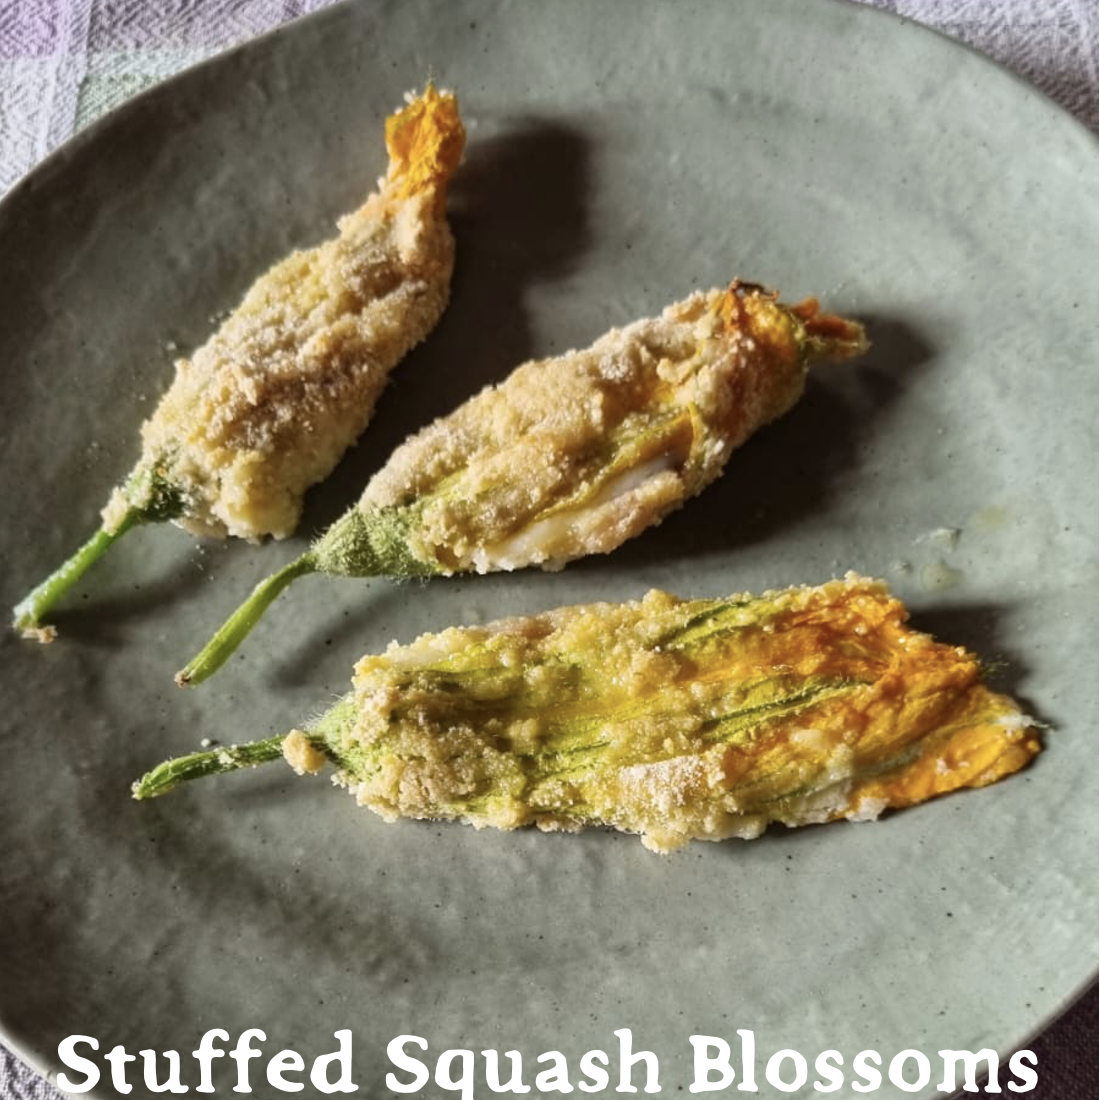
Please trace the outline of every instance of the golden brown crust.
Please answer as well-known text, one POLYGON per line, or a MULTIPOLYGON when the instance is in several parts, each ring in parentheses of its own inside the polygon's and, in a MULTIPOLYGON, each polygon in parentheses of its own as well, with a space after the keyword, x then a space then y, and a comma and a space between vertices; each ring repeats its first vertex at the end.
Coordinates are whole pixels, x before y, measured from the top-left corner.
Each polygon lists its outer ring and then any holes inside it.
POLYGON ((952 790, 986 785, 1025 766, 1041 749, 1035 725, 1012 700, 983 686, 975 656, 908 627, 905 607, 880 583, 851 574, 841 581, 725 600, 686 601, 655 591, 637 603, 584 605, 475 627, 450 629, 360 660, 354 676, 354 717, 332 749, 346 765, 337 778, 382 817, 449 818, 500 828, 606 825, 642 835, 645 846, 664 852, 694 839, 752 838, 770 823, 801 825, 840 819, 862 821, 952 790))
MULTIPOLYGON (((387 178, 361 208, 340 220, 338 236, 314 248, 293 253, 259 279, 224 325, 192 357, 178 361, 174 383, 143 429, 143 463, 156 467, 185 494, 186 510, 181 523, 201 533, 285 537, 297 526, 304 490, 325 477, 365 427, 392 367, 431 331, 447 304, 455 245, 442 209, 447 180, 461 153, 463 132, 453 97, 430 89, 392 120, 390 129, 405 137, 390 142, 393 158, 387 178)), ((117 499, 104 514, 107 523, 120 506, 117 499)))
POLYGON ((808 359, 802 320, 765 291, 735 283, 730 288, 696 293, 651 318, 609 332, 588 348, 521 365, 499 386, 490 387, 401 446, 367 488, 359 505, 366 511, 422 501, 412 552, 446 571, 508 569, 535 563, 554 568, 585 554, 608 552, 683 503, 720 474, 731 452, 756 429, 788 411, 803 391, 808 359))

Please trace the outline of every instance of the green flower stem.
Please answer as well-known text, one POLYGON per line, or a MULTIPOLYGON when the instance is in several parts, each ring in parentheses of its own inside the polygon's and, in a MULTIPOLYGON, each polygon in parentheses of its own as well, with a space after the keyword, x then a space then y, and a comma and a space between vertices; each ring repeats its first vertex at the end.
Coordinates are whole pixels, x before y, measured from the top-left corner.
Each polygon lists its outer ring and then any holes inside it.
POLYGON ((223 747, 191 754, 168 761, 157 766, 132 785, 133 798, 140 800, 154 798, 169 792, 184 782, 211 775, 226 773, 247 767, 254 767, 281 757, 284 735, 280 735, 238 746, 223 747))
POLYGON ((319 571, 316 560, 312 552, 307 552, 259 583, 250 595, 216 632, 205 646, 175 677, 178 686, 198 684, 214 673, 237 648, 276 597, 296 578, 319 571))
POLYGON ((408 548, 408 535, 416 516, 415 509, 384 509, 366 513, 355 507, 332 525, 301 557, 260 583, 204 647, 175 677, 180 686, 198 684, 213 674, 238 647, 277 595, 297 577, 312 573, 351 577, 385 576, 406 577, 429 575, 437 570, 415 558, 408 548))
MULTIPOLYGON (((282 757, 286 735, 280 734, 269 738, 234 746, 221 747, 168 760, 154 768, 132 785, 133 798, 143 800, 160 796, 191 780, 257 766, 282 757)), ((316 748, 336 764, 343 764, 337 747, 345 743, 356 716, 354 697, 351 692, 337 701, 331 708, 300 731, 316 748)))
POLYGON ((121 521, 112 531, 102 527, 68 559, 37 586, 13 609, 13 626, 16 631, 31 636, 43 630, 43 620, 61 598, 69 591, 91 566, 103 556, 112 544, 133 527, 145 522, 146 516, 140 509, 130 508, 121 521))
MULTIPOLYGON (((54 630, 42 624, 43 618, 92 565, 102 557, 112 544, 133 527, 145 524, 171 521, 183 514, 185 507, 185 493, 167 479, 156 465, 139 465, 115 494, 125 503, 125 509, 117 523, 109 527, 103 526, 74 554, 21 601, 14 610, 13 626, 19 633, 45 641, 53 640, 54 630)), ((115 496, 107 510, 115 513, 115 496)))

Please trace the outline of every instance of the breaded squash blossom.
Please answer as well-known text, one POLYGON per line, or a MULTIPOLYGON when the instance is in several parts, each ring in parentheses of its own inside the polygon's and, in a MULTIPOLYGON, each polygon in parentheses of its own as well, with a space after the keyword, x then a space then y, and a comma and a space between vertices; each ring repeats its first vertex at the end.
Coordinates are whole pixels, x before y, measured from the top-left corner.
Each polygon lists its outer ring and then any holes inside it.
POLYGON ((445 211, 447 185, 461 158, 465 136, 454 95, 429 87, 386 121, 389 170, 365 204, 339 221, 339 235, 314 248, 295 252, 261 276, 218 330, 190 356, 177 362, 174 381, 142 429, 143 454, 129 478, 113 492, 95 536, 15 609, 15 629, 47 641, 54 631, 42 619, 70 586, 127 530, 143 523, 172 521, 198 534, 254 539, 289 536, 298 524, 305 490, 325 478, 365 428, 391 370, 437 323, 447 304, 455 250, 445 211))
POLYGON ((845 819, 861 822, 960 788, 985 786, 1023 767, 1041 750, 1036 726, 1011 699, 984 686, 977 657, 908 627, 906 608, 881 583, 851 574, 841 581, 724 599, 684 600, 656 590, 635 603, 583 605, 431 634, 358 662, 351 691, 318 720, 287 735, 183 757, 157 767, 133 787, 136 798, 159 796, 186 780, 284 757, 300 773, 316 773, 331 761, 337 782, 383 818, 448 819, 507 830, 531 824, 551 831, 599 825, 638 834, 649 849, 668 852, 694 839, 753 838, 773 822, 793 826, 845 819))

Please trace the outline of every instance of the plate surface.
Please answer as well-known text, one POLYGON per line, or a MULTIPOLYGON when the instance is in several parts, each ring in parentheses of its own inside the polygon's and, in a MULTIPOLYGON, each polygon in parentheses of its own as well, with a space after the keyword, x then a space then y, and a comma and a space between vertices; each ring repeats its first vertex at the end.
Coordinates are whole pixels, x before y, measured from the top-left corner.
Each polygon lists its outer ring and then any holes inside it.
MULTIPOLYGON (((1090 135, 1046 100, 965 48, 871 10, 838 4, 410 2, 332 8, 165 83, 76 137, 0 205, 4 460, 4 597, 9 605, 91 531, 111 487, 134 462, 138 426, 171 376, 172 347, 193 348, 261 270, 292 247, 321 239, 383 171, 382 119, 428 75, 459 92, 470 138, 451 204, 460 253, 451 308, 433 338, 400 367, 371 429, 329 482, 312 493, 301 537, 269 546, 199 544, 175 528, 130 534, 66 604, 52 647, 3 638, 0 1022, 7 1040, 42 1071, 55 1071, 64 1036, 184 1054, 184 1083, 198 1084, 189 1053, 207 1028, 264 1029, 266 1058, 289 1046, 311 1061, 350 1027, 360 1094, 381 1095, 392 1037, 422 1035, 429 1067, 448 1048, 519 1050, 531 1085, 539 1053, 562 1051, 574 1072, 585 1050, 618 1051, 617 1028, 658 1056, 664 1093, 692 1083, 690 1035, 754 1031, 761 1065, 776 1050, 860 1052, 943 1049, 1014 1051, 1089 979, 1096 961, 1096 146, 1090 135), (298 780, 280 766, 204 783, 149 805, 128 800, 130 780, 206 737, 241 741, 291 728, 343 691, 357 656, 421 631, 583 600, 636 598, 653 585, 696 596, 820 581, 849 569, 888 577, 920 626, 997 662, 996 680, 1050 725, 1047 750, 1025 776, 862 826, 841 824, 653 856, 630 836, 477 833, 465 827, 382 823, 321 781, 298 780), (876 347, 863 361, 820 370, 800 407, 736 454, 723 481, 663 525, 610 557, 543 573, 401 585, 308 578, 279 600, 234 661, 206 686, 180 693, 170 676, 256 580, 300 552, 306 537, 337 516, 402 437, 526 358, 585 344, 604 330, 739 275, 865 319, 876 347)), ((429 1082, 420 1096, 455 1095, 429 1082)))

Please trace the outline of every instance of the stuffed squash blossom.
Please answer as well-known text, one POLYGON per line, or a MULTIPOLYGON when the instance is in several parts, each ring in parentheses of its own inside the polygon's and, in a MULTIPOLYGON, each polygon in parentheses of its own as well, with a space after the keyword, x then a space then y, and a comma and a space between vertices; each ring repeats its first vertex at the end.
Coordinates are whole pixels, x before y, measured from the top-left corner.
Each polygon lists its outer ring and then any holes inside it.
POLYGON ((48 642, 54 633, 42 620, 66 591, 125 531, 144 523, 172 521, 196 533, 252 539, 289 536, 297 525, 306 489, 325 478, 364 429, 392 368, 432 330, 447 305, 455 244, 444 213, 447 184, 461 158, 465 137, 455 98, 430 87, 386 121, 389 170, 365 204, 339 221, 339 235, 315 248, 291 254, 258 279, 220 328, 189 358, 178 360, 174 380, 142 430, 143 451, 135 470, 109 499, 99 532, 14 609, 14 627, 24 634, 48 642))
POLYGON ((597 824, 640 835, 645 846, 663 853, 694 839, 755 838, 770 822, 793 826, 845 818, 859 822, 954 789, 987 785, 1025 766, 1040 749, 1036 728, 1012 700, 983 686, 976 657, 907 627, 905 609, 880 583, 853 575, 821 585, 725 599, 683 600, 655 590, 636 603, 575 606, 481 626, 449 629, 362 659, 354 671, 353 690, 312 725, 268 740, 195 754, 162 764, 133 786, 137 799, 157 796, 186 780, 285 757, 300 774, 334 763, 336 781, 383 818, 460 819, 477 827, 573 830, 597 824))

